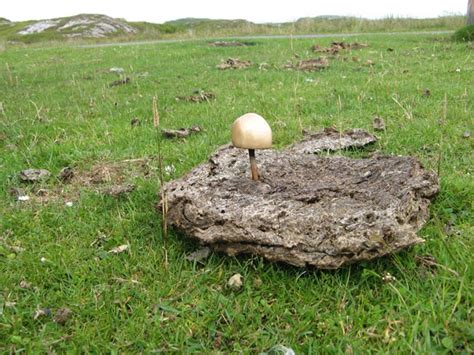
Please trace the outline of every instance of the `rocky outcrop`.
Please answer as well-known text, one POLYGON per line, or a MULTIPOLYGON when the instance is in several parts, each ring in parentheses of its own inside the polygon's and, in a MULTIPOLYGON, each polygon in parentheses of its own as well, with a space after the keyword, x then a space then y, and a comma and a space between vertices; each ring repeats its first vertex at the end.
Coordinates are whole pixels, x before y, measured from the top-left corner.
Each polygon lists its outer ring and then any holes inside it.
POLYGON ((5 18, 0 17, 0 25, 11 25, 12 23, 11 21, 5 18))
POLYGON ((72 17, 53 19, 38 21, 27 26, 19 31, 18 34, 24 36, 47 31, 53 31, 65 37, 103 38, 115 34, 129 34, 136 33, 137 29, 130 25, 124 20, 111 18, 103 15, 90 15, 85 14, 72 17))

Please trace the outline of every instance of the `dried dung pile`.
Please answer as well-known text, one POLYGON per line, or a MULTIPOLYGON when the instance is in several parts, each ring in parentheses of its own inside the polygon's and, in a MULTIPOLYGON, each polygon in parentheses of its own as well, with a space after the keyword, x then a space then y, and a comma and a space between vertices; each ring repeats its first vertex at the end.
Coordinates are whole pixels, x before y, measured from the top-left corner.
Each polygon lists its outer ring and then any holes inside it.
POLYGON ((228 58, 228 59, 224 61, 217 66, 217 68, 221 70, 232 69, 240 69, 247 68, 251 66, 251 61, 242 60, 234 58, 228 58))
POLYGON ((176 101, 184 101, 191 102, 195 103, 208 102, 211 100, 215 99, 216 95, 215 94, 211 92, 206 92, 201 90, 197 90, 192 94, 194 95, 184 96, 179 96, 175 97, 176 101))
POLYGON ((301 60, 294 64, 293 63, 289 63, 285 65, 286 70, 287 69, 293 69, 310 72, 311 71, 316 71, 324 69, 328 67, 329 66, 329 62, 326 58, 322 57, 317 58, 305 60, 301 60))
POLYGON ((321 47, 321 46, 317 44, 312 46, 311 48, 313 52, 320 53, 328 53, 333 55, 337 54, 342 50, 353 50, 360 49, 368 47, 368 46, 369 45, 356 42, 352 43, 342 42, 332 42, 330 46, 328 47, 321 47))
MULTIPOLYGON (((181 179, 169 182, 164 187, 168 204, 168 220, 170 224, 187 235, 216 250, 232 255, 247 253, 263 256, 269 260, 283 262, 298 266, 312 265, 319 268, 332 269, 363 260, 368 260, 392 253, 424 241, 415 234, 428 219, 430 201, 437 193, 439 188, 437 175, 423 169, 420 163, 414 157, 376 157, 368 159, 354 159, 337 156, 322 157, 296 149, 297 144, 283 151, 263 150, 256 152, 261 176, 261 181, 252 181, 248 175, 248 158, 246 150, 223 146, 205 163, 197 167, 181 179)), ((312 139, 306 139, 303 143, 307 145, 312 139)), ((313 142, 319 149, 321 145, 313 142)))

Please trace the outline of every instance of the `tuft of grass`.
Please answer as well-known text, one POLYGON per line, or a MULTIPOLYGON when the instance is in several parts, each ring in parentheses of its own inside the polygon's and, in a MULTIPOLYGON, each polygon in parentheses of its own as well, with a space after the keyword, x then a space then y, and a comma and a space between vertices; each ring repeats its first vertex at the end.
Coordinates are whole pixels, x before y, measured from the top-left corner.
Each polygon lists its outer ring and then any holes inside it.
POLYGON ((464 42, 470 42, 474 41, 474 24, 470 25, 468 25, 463 27, 458 30, 453 34, 453 38, 455 41, 464 42))
MULTIPOLYGON (((265 352, 281 344, 300 353, 424 353, 473 352, 472 314, 474 289, 473 244, 473 140, 462 133, 473 131, 474 101, 472 79, 474 71, 471 49, 444 36, 399 34, 313 39, 259 39, 254 47, 212 47, 205 41, 86 48, 59 47, 7 47, 0 55, 0 311, 0 352, 130 352, 265 352), (387 127, 374 147, 382 154, 413 155, 428 169, 440 171, 441 192, 433 203, 429 221, 419 233, 426 243, 396 255, 332 271, 293 268, 249 256, 231 257, 215 253, 201 263, 186 261, 185 256, 199 247, 195 243, 171 228, 165 249, 161 217, 156 211, 159 189, 156 131, 150 102, 156 95, 161 128, 200 126, 204 132, 182 140, 161 140, 163 167, 174 166, 164 176, 165 181, 179 177, 206 160, 217 147, 230 141, 230 124, 244 112, 256 112, 265 117, 273 128, 275 145, 278 149, 301 138, 301 127, 314 131, 331 125, 343 129, 358 127, 372 131, 373 116, 383 117, 387 127), (310 46, 348 40, 369 44, 369 48, 339 53, 324 71, 308 73, 283 69, 288 60, 313 58, 310 46), (111 181, 71 186, 54 178, 65 165, 90 177, 96 166, 120 166, 111 181), (45 168, 52 172, 52 179, 35 185, 21 184, 16 174, 25 168, 45 168), (132 182, 137 188, 124 197, 112 197, 101 193, 103 185, 132 182), (215 66, 228 57, 252 60, 252 68, 220 72, 215 66), (198 104, 174 100, 197 89, 216 93, 215 100, 198 104), (226 288, 227 280, 237 272, 243 276, 244 286, 239 293, 226 288), (108 70, 119 66, 130 80, 127 84, 109 87, 118 76, 108 70), (136 172, 141 165, 123 166, 124 162, 148 157, 147 174, 136 172), (73 315, 62 325, 52 318, 60 308, 69 308, 73 315), (35 199, 19 202, 10 191, 16 187, 35 199), (38 309, 50 308, 52 315, 34 317, 38 309), (117 254, 108 252, 125 244, 129 249, 117 254), (383 277, 388 273, 395 277, 384 283, 383 277), (139 125, 130 125, 133 118, 139 118, 139 125)), ((364 152, 339 152, 344 155, 359 156, 364 152)))

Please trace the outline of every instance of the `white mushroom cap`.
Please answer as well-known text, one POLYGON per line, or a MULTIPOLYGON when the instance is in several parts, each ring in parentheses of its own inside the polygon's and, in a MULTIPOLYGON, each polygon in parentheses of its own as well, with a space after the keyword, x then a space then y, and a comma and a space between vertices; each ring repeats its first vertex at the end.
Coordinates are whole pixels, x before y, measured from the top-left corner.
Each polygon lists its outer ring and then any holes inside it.
POLYGON ((272 131, 269 125, 264 118, 257 114, 253 113, 247 113, 236 120, 232 126, 232 143, 235 147, 249 149, 262 149, 271 148, 272 142, 272 131))

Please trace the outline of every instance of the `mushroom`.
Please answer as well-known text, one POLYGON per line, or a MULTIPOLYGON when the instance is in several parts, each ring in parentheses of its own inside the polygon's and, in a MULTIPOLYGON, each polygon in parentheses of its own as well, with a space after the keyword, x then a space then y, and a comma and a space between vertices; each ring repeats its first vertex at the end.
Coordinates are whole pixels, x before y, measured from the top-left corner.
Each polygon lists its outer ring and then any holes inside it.
POLYGON ((259 176, 255 158, 255 149, 264 149, 271 148, 272 142, 272 132, 270 127, 264 118, 255 113, 247 113, 236 120, 232 126, 232 143, 235 147, 249 149, 249 154, 252 180, 259 180, 259 176))

